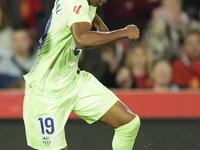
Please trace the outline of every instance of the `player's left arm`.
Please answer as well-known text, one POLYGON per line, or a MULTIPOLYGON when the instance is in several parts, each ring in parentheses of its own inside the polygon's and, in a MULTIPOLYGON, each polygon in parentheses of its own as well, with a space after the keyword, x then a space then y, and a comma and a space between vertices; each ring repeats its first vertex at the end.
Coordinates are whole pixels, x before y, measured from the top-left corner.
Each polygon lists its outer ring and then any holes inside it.
POLYGON ((97 29, 97 31, 104 32, 109 32, 109 29, 108 28, 104 23, 100 17, 96 14, 93 20, 93 23, 94 25, 97 29))

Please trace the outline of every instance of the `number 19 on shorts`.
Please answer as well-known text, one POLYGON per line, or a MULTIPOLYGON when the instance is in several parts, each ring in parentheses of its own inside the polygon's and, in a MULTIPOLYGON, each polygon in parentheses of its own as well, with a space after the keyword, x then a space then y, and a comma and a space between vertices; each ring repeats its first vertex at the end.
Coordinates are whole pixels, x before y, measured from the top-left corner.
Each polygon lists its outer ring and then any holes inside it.
POLYGON ((54 124, 54 120, 52 118, 48 118, 44 119, 43 118, 39 118, 38 121, 40 122, 41 130, 42 134, 45 134, 46 133, 50 135, 54 133, 55 129, 54 124))

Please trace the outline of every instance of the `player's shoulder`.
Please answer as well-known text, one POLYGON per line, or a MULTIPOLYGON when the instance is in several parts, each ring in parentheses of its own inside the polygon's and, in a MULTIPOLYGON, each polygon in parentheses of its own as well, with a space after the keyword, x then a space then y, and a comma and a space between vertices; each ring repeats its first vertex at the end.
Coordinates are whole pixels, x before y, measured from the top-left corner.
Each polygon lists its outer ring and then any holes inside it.
POLYGON ((80 4, 89 5, 87 0, 62 0, 63 2, 69 4, 67 5, 80 4))
POLYGON ((79 5, 83 7, 89 7, 89 5, 87 1, 88 0, 67 0, 68 2, 67 1, 68 5, 68 6, 72 6, 73 7, 77 5, 79 5))
POLYGON ((72 0, 74 1, 70 0, 66 0, 68 1, 67 8, 68 6, 68 10, 66 11, 70 11, 70 13, 77 15, 81 15, 83 12, 83 14, 88 12, 89 10, 89 5, 87 1, 88 0, 72 0))

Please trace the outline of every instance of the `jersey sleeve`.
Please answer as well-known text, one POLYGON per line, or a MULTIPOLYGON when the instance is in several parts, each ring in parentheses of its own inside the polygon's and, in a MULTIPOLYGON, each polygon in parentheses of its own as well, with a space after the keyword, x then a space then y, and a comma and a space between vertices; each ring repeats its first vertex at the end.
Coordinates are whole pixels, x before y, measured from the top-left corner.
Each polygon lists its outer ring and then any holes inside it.
POLYGON ((87 22, 91 24, 92 22, 92 18, 91 20, 89 12, 90 10, 89 5, 87 1, 88 0, 69 0, 66 7, 67 7, 65 14, 66 14, 66 18, 67 24, 69 27, 70 28, 73 23, 80 22, 87 22))

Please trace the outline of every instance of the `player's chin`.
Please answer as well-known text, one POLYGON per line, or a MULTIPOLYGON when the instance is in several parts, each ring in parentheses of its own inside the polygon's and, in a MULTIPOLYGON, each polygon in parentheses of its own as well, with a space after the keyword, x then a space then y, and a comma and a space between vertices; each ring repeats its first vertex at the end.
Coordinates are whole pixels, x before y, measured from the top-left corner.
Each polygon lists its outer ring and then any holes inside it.
POLYGON ((98 2, 98 6, 102 6, 103 4, 101 1, 99 4, 98 2))

